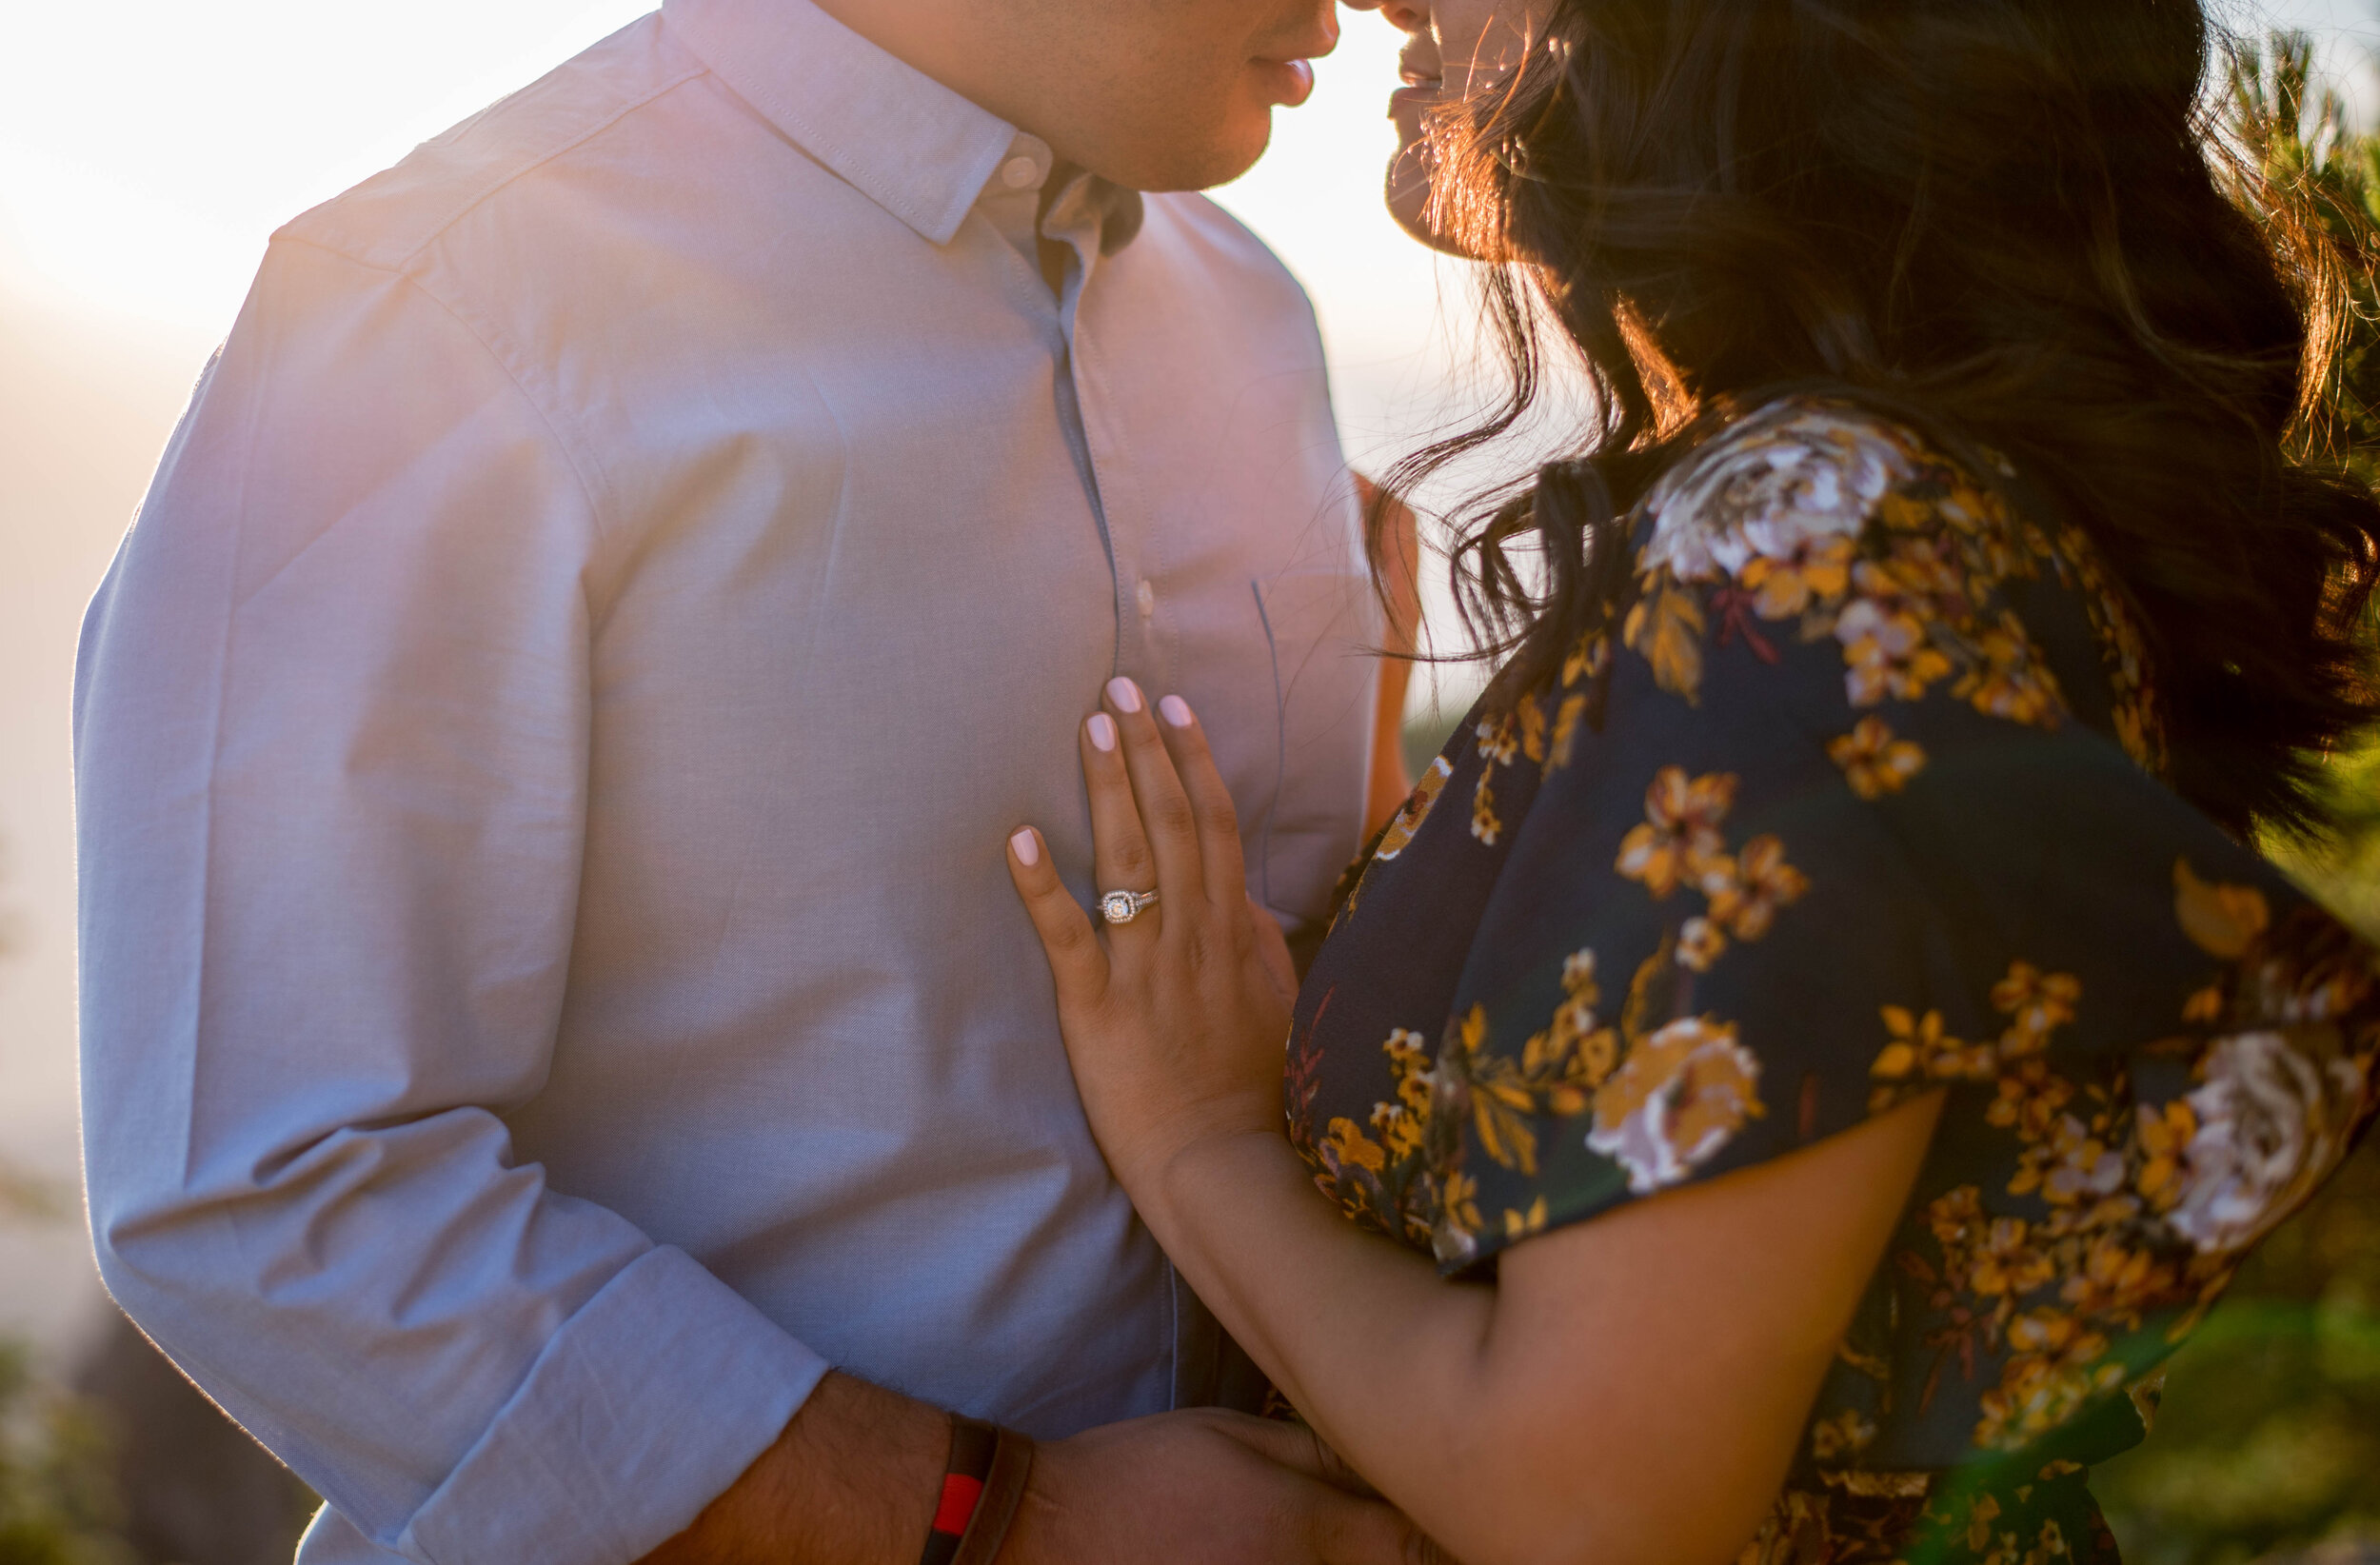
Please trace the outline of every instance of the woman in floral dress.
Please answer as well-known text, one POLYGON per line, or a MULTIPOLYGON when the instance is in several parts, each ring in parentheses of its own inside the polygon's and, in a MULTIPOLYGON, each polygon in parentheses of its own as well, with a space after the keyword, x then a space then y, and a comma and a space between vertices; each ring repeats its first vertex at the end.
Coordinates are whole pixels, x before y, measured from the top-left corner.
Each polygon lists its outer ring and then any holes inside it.
POLYGON ((1098 935, 1035 832, 1017 834, 1010 865, 1049 953, 1084 1107, 1117 1174, 1181 1271, 1332 1450, 1468 1564, 2112 1560, 2088 1469, 2143 1437, 2162 1364, 2213 1306, 2245 1255, 2335 1170, 2380 1102, 2380 958, 2251 850, 2254 830, 2321 827, 2311 758, 2370 723, 2362 618, 2380 547, 2380 505, 2298 439, 2328 364, 2308 318, 2320 272, 2271 248, 2198 137, 2205 18, 2167 0, 1547 0, 1382 8, 1408 30, 1407 164, 1391 190, 1423 236, 1494 262, 1519 366, 1542 318, 1581 351, 1605 415, 1586 449, 1468 526, 1458 585, 1504 662, 1485 697, 1347 884, 1337 923, 1301 988, 1248 901, 1231 809, 1193 712, 1119 681, 1083 730, 1101 888, 1159 892, 1157 904, 1098 935))

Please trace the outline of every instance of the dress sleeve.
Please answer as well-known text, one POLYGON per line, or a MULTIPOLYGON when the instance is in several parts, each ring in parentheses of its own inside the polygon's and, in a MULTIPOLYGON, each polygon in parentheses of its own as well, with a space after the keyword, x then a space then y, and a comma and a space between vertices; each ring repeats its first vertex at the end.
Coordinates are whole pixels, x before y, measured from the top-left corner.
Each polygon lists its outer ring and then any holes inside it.
POLYGON ((1624 623, 1577 651, 1559 683, 1490 725, 1482 797, 1532 794, 1469 960, 1434 1075, 1431 1138, 1439 1259, 1459 1270, 1537 1232, 1791 1153, 1935 1087, 1953 1092, 1928 1169, 1954 1237, 1931 1264, 1972 1283, 1993 1216, 2045 1247, 1985 1308, 2084 1278, 2094 1238, 2118 1233, 2148 1261, 2107 1304, 2118 1318, 2194 1298, 2333 1167, 2370 1110, 2372 953, 2155 779, 2157 734, 2137 640, 2079 540, 2044 533, 1908 434, 1806 406, 1740 426, 1652 494, 1637 533, 1639 578, 1624 623), (2076 1254, 2046 1260, 2053 1234, 2076 1254))

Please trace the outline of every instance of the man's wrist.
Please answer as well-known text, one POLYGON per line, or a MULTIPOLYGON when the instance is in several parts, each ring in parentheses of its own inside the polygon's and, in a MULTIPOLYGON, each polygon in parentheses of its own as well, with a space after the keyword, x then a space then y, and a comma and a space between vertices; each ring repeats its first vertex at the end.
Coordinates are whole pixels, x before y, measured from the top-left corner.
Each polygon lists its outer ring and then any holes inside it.
POLYGON ((787 1560, 833 1561, 840 1565, 916 1565, 931 1524, 948 1452, 949 1421, 939 1409, 843 1374, 831 1373, 819 1385, 777 1440, 684 1531, 647 1556, 642 1565, 781 1565, 787 1560))

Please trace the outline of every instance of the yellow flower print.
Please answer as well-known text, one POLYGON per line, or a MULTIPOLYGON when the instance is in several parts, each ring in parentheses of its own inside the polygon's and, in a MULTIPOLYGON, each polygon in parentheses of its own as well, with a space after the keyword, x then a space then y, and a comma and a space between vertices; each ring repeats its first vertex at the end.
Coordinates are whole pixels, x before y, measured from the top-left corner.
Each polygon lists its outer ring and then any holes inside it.
POLYGON ((1564 998, 1548 1027, 1528 1039, 1517 1060, 1490 1051, 1485 1008, 1475 1005, 1458 1025, 1441 1060, 1438 1075, 1465 1111, 1481 1151, 1499 1164, 1533 1176, 1537 1170, 1537 1136, 1530 1121, 1542 1117, 1570 1118, 1586 1112, 1594 1092, 1607 1080, 1618 1060, 1618 1037, 1612 1027, 1600 1025, 1595 1008, 1601 999, 1593 951, 1579 951, 1564 961, 1564 998))
POLYGON ((1495 847, 1500 839, 1504 824, 1496 812, 1491 783, 1492 771, 1483 770, 1475 792, 1473 806, 1472 836, 1487 847, 1495 847))
POLYGON ((1999 1385, 1984 1393, 1979 1400, 1983 1416, 1975 1429, 1975 1443, 1988 1449, 2013 1450, 2068 1422, 2091 1398, 2121 1386, 2126 1374, 2120 1363, 2102 1362, 2111 1343, 2104 1336, 2084 1326, 2066 1311, 2045 1308, 2019 1315, 2009 1325, 2006 1337, 2012 1350, 1999 1385))
POLYGON ((1369 1139, 1352 1120, 1342 1117, 1331 1119, 1324 1146, 1340 1166, 1359 1167, 1377 1175, 1385 1168, 1387 1159, 1382 1148, 1369 1139))
POLYGON ((1855 1456, 1872 1444, 1878 1432, 1877 1426, 1854 1409, 1845 1409, 1834 1416, 1814 1421, 1811 1427, 1811 1453, 1813 1459, 1820 1463, 1830 1463, 1855 1456))
POLYGON ((1602 1083, 1616 1062, 1617 1040, 1612 1028, 1598 1027, 1596 1010, 1601 1000, 1594 952, 1584 949, 1565 960, 1563 974, 1565 996, 1549 1029, 1532 1036, 1523 1047, 1519 1068, 1523 1080, 1542 1099, 1547 1113, 1568 1118, 1585 1111, 1589 1092, 1602 1083))
POLYGON ((1835 535, 1812 544, 1800 559, 1776 559, 1758 555, 1747 562, 1737 579, 1744 590, 1754 595, 1754 610, 1763 619, 1774 621, 1800 616, 1815 604, 1839 598, 1849 585, 1856 543, 1851 536, 1835 535))
POLYGON ((1659 771, 1646 795, 1646 822, 1631 830, 1623 841, 1616 866, 1621 875, 1643 883, 1656 899, 1666 898, 1681 882, 1697 876, 1724 852, 1724 840, 1719 827, 1732 805, 1739 780, 1733 774, 1710 774, 1690 780, 1684 769, 1671 765, 1659 771))
POLYGON ((1588 705, 1587 696, 1574 693, 1563 700, 1555 721, 1546 764, 1549 771, 1558 769, 1571 763, 1574 758, 1577 733, 1588 705))
POLYGON ((1851 732, 1829 743, 1829 753, 1857 796, 1872 802, 1902 790, 1923 771, 1928 760, 1925 750, 1914 742, 1898 739, 1892 728, 1879 718, 1871 715, 1861 720, 1851 732))
POLYGON ((1992 1523, 2001 1515, 2002 1507, 1997 1499, 1988 1493, 1976 1496, 1971 1503, 1966 1531, 1966 1538, 1970 1550, 1979 1552, 1988 1547, 1992 1539, 1992 1523))
POLYGON ((1978 1189, 1971 1184, 1953 1189, 1928 1204, 1927 1217, 1928 1229, 1944 1255, 1952 1287, 1964 1291, 1968 1287, 1973 1254, 1987 1225, 1978 1189))
POLYGON ((1723 1148, 1747 1121, 1767 1112, 1755 1093, 1760 1062, 1737 1041, 1737 1028, 1704 1018, 1676 1020, 1636 1044, 1614 1076, 1594 1095, 1595 1125, 1586 1141, 1590 1149, 1619 1162, 1628 1171, 1632 1192, 1642 1196, 1677 1182, 1723 1148))
POLYGON ((2120 591, 2101 565, 2097 551, 2078 525, 2071 525, 2062 529, 2055 554, 2074 575, 2100 648, 2102 662, 2115 698, 2112 716, 2122 746, 2135 763, 2153 775, 2164 776, 2167 762, 2165 738, 2152 691, 2146 644, 2120 591))
POLYGON ((1729 941, 1719 925, 1710 918, 1696 917, 1686 921, 1679 930, 1676 956, 1679 963, 1696 972, 1708 972, 1728 947, 1729 941))
POLYGON ((1947 1034, 1941 1012, 1931 1009, 1921 1018, 1904 1006, 1889 1005, 1880 1008, 1880 1014, 1891 1040, 1871 1066, 1871 1076, 1877 1080, 1894 1083, 1921 1080, 1987 1080, 1997 1072, 1997 1054, 1992 1045, 1968 1043, 1947 1034))
POLYGON ((1561 685, 1566 689, 1576 686, 1584 680, 1600 676, 1610 664, 1611 644, 1608 632, 1597 631, 1584 636, 1565 660, 1561 674, 1561 685))
POLYGON ((2072 1208, 2116 1193, 2124 1185, 2125 1159, 2073 1115, 2060 1115, 2050 1127, 2045 1139, 2023 1149, 2017 1171, 2008 1186, 2011 1195, 2038 1194, 2053 1206, 2072 1208))
POLYGON ((2046 1061, 2030 1058, 2000 1078, 1997 1097, 1986 1111, 1987 1121, 1996 1127, 2015 1130, 2028 1144, 2048 1139, 2076 1090, 2065 1078, 2051 1071, 2046 1061))
POLYGON ((1708 625, 1701 604, 1692 592, 1674 586, 1661 586, 1643 597, 1631 608, 1623 627, 1624 644, 1649 660, 1658 687, 1696 703, 1703 669, 1701 640, 1708 625))
POLYGON ((1508 713, 1480 721, 1475 731, 1478 755, 1495 764, 1510 765, 1519 752, 1513 717, 1508 713))
POLYGON ((2057 1276, 2057 1260, 2036 1245, 2031 1225, 2019 1218, 1996 1218, 1990 1222, 1969 1258, 1968 1285, 1973 1292, 1985 1297, 2020 1296, 2044 1286, 2057 1276))
POLYGON ((2188 1100, 2177 1099, 2157 1110, 2143 1107, 2136 1119, 2136 1134, 2145 1159, 2134 1183, 2141 1196, 2158 1212, 2169 1210, 2179 1197, 2181 1162, 2197 1131, 2196 1118, 2188 1100))
POLYGON ((1537 1110, 1537 1095, 1511 1060, 1494 1058, 1486 1049, 1488 1024, 1484 1007, 1475 1004, 1458 1025, 1441 1060, 1441 1072, 1451 1070, 1469 1100, 1473 1131, 1484 1152, 1496 1162, 1532 1176, 1537 1172, 1537 1138, 1527 1119, 1537 1110))
POLYGON ((2001 1041, 2002 1052, 2012 1060, 2045 1049, 2056 1028, 2073 1022, 2081 994, 2080 981, 2069 974, 2045 973, 2029 962, 2016 961, 1992 993, 1993 1005, 2013 1020, 2001 1041))
POLYGON ((1389 1165, 1401 1163, 1419 1151, 1423 1143, 1425 1126, 1401 1105, 1379 1101, 1375 1105, 1371 1119, 1371 1127, 1379 1137, 1389 1165))
POLYGON ((1421 828, 1452 776, 1452 766, 1443 755, 1434 759, 1406 802, 1387 829, 1375 852, 1375 860, 1394 861, 1410 845, 1421 828))
POLYGON ((1478 1182, 1457 1170, 1447 1174, 1439 1199, 1439 1226, 1465 1239, 1478 1234, 1483 1225, 1477 1203, 1478 1182))
POLYGON ((1531 698, 1518 702, 1516 714, 1519 723, 1521 754, 1529 760, 1541 764, 1545 762, 1548 723, 1544 707, 1535 699, 1531 698))
POLYGON ((1921 700, 1929 687, 1954 672, 1954 664, 1929 642, 1924 622, 1908 607, 1886 599, 1862 597, 1849 604, 1835 622, 1835 634, 1844 648, 1847 666, 1846 688, 1853 706, 1873 706, 1889 698, 1906 701, 1921 700))
POLYGON ((2186 860, 2176 860, 2174 870, 2177 920, 2191 940, 2208 953, 2227 961, 2243 958, 2271 925, 2270 906, 2261 890, 2251 886, 2211 883, 2199 879, 2186 860))
POLYGON ((2178 1271, 2147 1249, 2129 1243, 2117 1234, 2101 1234, 2092 1240, 2078 1270, 2068 1277, 2060 1289, 2061 1299, 2073 1307, 2078 1317, 2100 1321, 2114 1321, 2136 1331, 2144 1311, 2173 1300, 2181 1285, 2178 1271))
POLYGON ((1778 909, 1798 901, 1809 889, 1808 878, 1785 861, 1783 842, 1775 836, 1763 836, 1747 842, 1738 858, 1711 860, 1699 880, 1709 900, 1709 919, 1744 941, 1759 940, 1772 927, 1778 909))
POLYGON ((1544 1232, 1548 1222, 1548 1210, 1545 1199, 1539 1195, 1526 1213, 1507 1209, 1503 1215, 1503 1227, 1507 1241, 1516 1241, 1544 1232))
POLYGON ((1429 1071, 1430 1056, 1425 1039, 1418 1032, 1396 1028, 1382 1046, 1396 1073, 1398 1099, 1402 1105, 1417 1115, 1426 1113, 1432 1100, 1432 1088, 1429 1071))
POLYGON ((1375 1103, 1371 1127, 1379 1134, 1392 1168, 1403 1165, 1421 1152, 1427 1136, 1435 1081, 1430 1066, 1431 1058, 1422 1035, 1416 1032, 1396 1028, 1382 1045, 1395 1077, 1397 1101, 1375 1103))
POLYGON ((2056 727, 2064 703, 2052 674, 2013 613, 2003 610, 2000 624, 1981 629, 1973 641, 1982 660, 1954 687, 1954 694, 1967 700, 1979 713, 2033 726, 2056 727))

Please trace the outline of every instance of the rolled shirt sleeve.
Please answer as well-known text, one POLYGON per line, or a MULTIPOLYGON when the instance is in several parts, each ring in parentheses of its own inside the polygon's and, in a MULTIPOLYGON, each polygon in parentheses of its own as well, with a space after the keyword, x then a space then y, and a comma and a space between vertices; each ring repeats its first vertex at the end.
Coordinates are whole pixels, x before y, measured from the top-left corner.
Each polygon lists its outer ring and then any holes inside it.
POLYGON ((605 558, 599 492, 506 355, 406 277, 288 239, 277 242, 228 345, 208 370, 86 624, 76 690, 86 1151, 96 1253, 115 1299, 217 1400, 376 1545, 434 1565, 582 1565, 632 1559, 684 1526, 772 1440, 823 1372, 823 1362, 692 1259, 515 1160, 505 1117, 539 1093, 548 1068, 573 946, 590 721, 588 582, 605 558))

